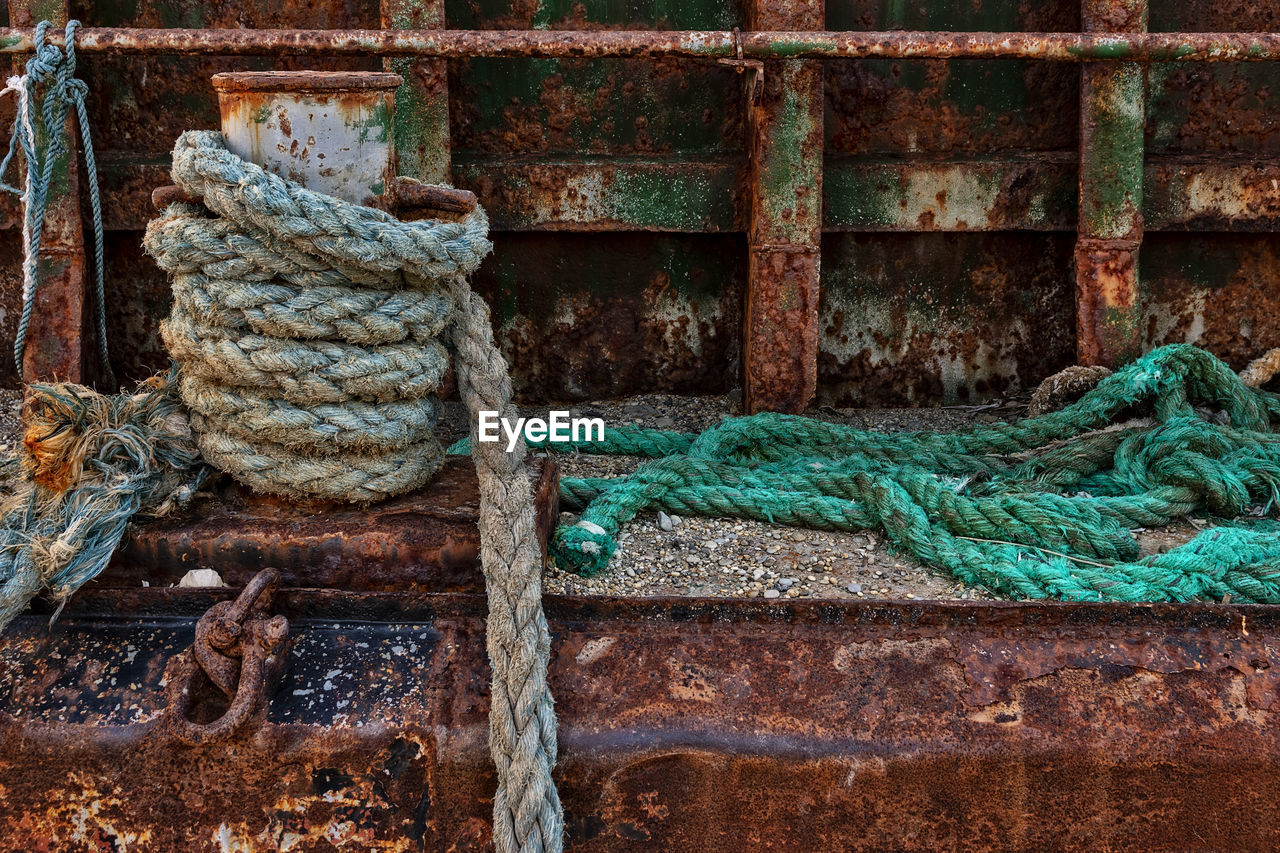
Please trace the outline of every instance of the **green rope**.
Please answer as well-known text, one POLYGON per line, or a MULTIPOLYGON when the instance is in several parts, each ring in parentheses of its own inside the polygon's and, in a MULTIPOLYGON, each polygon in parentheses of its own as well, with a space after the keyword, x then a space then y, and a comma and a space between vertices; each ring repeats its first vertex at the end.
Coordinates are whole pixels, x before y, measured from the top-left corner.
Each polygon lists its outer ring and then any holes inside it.
POLYGON ((38 267, 46 211, 55 165, 62 157, 74 155, 68 147, 66 120, 69 108, 75 109, 84 155, 94 240, 94 289, 98 353, 107 384, 114 386, 115 380, 110 365, 106 331, 104 237, 97 169, 86 104, 87 83, 74 77, 76 67, 75 38, 81 22, 72 19, 65 27, 65 50, 45 41, 52 24, 44 20, 37 25, 34 38, 35 55, 26 63, 24 75, 9 79, 7 91, 16 91, 19 102, 8 152, 0 164, 0 189, 22 196, 24 204, 24 280, 22 308, 13 351, 17 369, 21 376, 25 343, 39 286, 38 267), (2 182, 19 147, 26 162, 25 190, 2 182), (36 102, 38 86, 44 89, 40 113, 45 147, 42 159, 37 143, 38 133, 32 107, 36 102))
POLYGON ((883 530, 895 547, 966 582, 1017 598, 1142 601, 1223 600, 1280 603, 1280 540, 1274 525, 1220 524, 1166 554, 1142 557, 1131 528, 1157 526, 1196 511, 1226 518, 1280 510, 1280 396, 1246 387, 1224 362, 1193 346, 1177 345, 1159 349, 1105 379, 1083 399, 1060 411, 1022 421, 950 433, 879 433, 800 417, 766 414, 730 419, 698 436, 631 429, 606 430, 603 442, 574 444, 584 452, 652 456, 630 477, 561 480, 561 501, 583 513, 580 522, 557 530, 552 549, 559 565, 586 576, 607 567, 620 526, 646 510, 750 519, 833 531, 883 530), (1226 412, 1229 426, 1199 416, 1196 405, 1226 412), (1143 413, 1153 416, 1132 426, 1120 420, 1143 413))

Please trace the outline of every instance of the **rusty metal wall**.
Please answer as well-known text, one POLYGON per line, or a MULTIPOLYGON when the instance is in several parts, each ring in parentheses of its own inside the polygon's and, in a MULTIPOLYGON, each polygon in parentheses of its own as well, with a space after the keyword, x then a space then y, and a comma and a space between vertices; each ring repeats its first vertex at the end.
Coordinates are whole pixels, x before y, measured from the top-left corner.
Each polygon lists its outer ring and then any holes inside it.
MULTIPOLYGON (((648 391, 725 392, 787 355, 770 323, 794 329, 799 346, 816 334, 817 399, 832 404, 949 403, 1015 391, 1090 352, 1077 317, 1076 288, 1088 299, 1089 279, 1078 279, 1063 236, 1095 222, 1102 187, 1078 210, 1082 70, 1077 63, 1028 60, 828 60, 817 81, 792 77, 778 92, 805 89, 790 117, 765 103, 763 138, 801 139, 791 124, 821 108, 822 134, 771 153, 752 140, 747 76, 706 59, 540 59, 527 57, 451 59, 436 86, 449 91, 448 115, 409 125, 419 151, 451 154, 454 183, 474 190, 492 213, 498 249, 477 280, 498 307, 501 335, 525 398, 587 398, 648 391), (794 180, 821 182, 823 237, 811 245, 766 172, 751 167, 751 146, 794 180), (819 302, 787 313, 760 309, 802 275, 812 275, 822 249, 819 302), (750 265, 763 251, 787 262, 750 265)), ((1274 302, 1271 231, 1280 225, 1280 126, 1269 101, 1280 79, 1277 63, 1153 63, 1148 72, 1140 190, 1146 245, 1128 320, 1143 347, 1182 339, 1202 343, 1237 364, 1280 340, 1266 306, 1274 302), (1189 242, 1170 233, 1196 231, 1189 242)), ((109 323, 119 373, 139 378, 165 363, 155 328, 167 305, 168 286, 139 249, 151 188, 164 182, 168 150, 181 129, 217 126, 210 74, 230 69, 379 69, 378 57, 192 57, 83 54, 108 205, 109 323)), ((608 2, 457 0, 429 4, 328 0, 298 4, 129 0, 71 3, 67 11, 90 26, 372 28, 443 19, 450 28, 608 30, 815 26, 816 0, 756 6, 743 0, 608 2)), ((831 0, 818 18, 828 30, 1079 31, 1086 26, 1078 0, 885 3, 874 0, 831 0)), ((1145 26, 1151 31, 1280 31, 1278 13, 1267 3, 1154 0, 1145 26)), ((0 201, 0 351, 11 338, 17 305, 14 203, 0 201)), ((1134 156, 1134 145, 1089 156, 1088 186, 1109 169, 1109 156, 1134 156)), ((767 59, 766 95, 786 65, 767 59)), ((805 354, 775 384, 803 375, 805 354)), ((3 358, 0 383, 15 384, 13 365, 3 358)))
MULTIPOLYGON (((1105 850, 1274 850, 1280 760, 1276 694, 1280 665, 1276 608, 1229 605, 1099 605, 815 602, 769 603, 548 597, 546 614, 556 638, 549 673, 560 723, 559 779, 570 851, 1105 850)), ((163 679, 169 659, 192 639, 191 619, 220 595, 206 590, 134 588, 81 591, 50 633, 46 613, 19 618, 0 654, 0 804, 5 814, 4 851, 489 851, 493 770, 488 758, 482 596, 281 591, 276 604, 294 627, 288 667, 271 703, 233 745, 187 747, 165 725, 163 679)))

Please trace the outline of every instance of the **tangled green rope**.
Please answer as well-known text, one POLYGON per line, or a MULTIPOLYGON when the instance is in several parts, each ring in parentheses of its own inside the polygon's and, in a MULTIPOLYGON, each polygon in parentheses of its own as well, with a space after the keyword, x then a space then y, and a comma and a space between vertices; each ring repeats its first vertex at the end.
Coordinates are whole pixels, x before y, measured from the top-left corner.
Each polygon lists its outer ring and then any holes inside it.
POLYGON ((174 309, 161 328, 169 352, 183 368, 181 395, 191 411, 204 457, 255 489, 294 497, 369 502, 418 488, 437 470, 443 454, 433 432, 440 410, 435 395, 450 360, 441 339, 455 313, 450 283, 472 273, 490 249, 485 215, 480 209, 459 222, 402 222, 381 211, 354 205, 300 187, 230 153, 217 133, 191 131, 180 136, 174 151, 173 180, 200 204, 174 204, 149 226, 144 245, 162 268, 173 273, 174 309))
POLYGON ((628 477, 562 480, 561 500, 583 511, 579 523, 557 530, 553 549, 559 565, 587 576, 607 567, 620 526, 645 510, 662 509, 683 514, 745 518, 826 530, 883 530, 897 547, 969 584, 980 584, 1012 598, 1145 601, 1223 600, 1280 603, 1280 533, 1246 526, 1219 526, 1204 531, 1189 543, 1166 553, 1142 557, 1131 528, 1157 526, 1201 510, 1225 519, 1252 513, 1275 515, 1280 508, 1280 396, 1248 387, 1222 361, 1190 345, 1160 348, 1105 379, 1082 399, 1057 413, 954 433, 883 434, 805 418, 771 414, 731 419, 697 436, 630 430, 606 430, 604 442, 575 445, 584 452, 638 454, 656 458, 628 477), (1203 416, 1197 406, 1226 413, 1227 425, 1203 416))

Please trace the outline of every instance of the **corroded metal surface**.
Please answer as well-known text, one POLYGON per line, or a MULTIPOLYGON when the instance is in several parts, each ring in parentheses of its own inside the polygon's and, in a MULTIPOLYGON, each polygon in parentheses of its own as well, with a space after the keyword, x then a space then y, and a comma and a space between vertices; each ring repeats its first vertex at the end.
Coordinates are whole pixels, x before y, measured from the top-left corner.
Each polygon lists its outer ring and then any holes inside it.
MULTIPOLYGON (((479 495, 471 457, 451 457, 429 485, 416 492, 364 508, 325 504, 301 504, 243 494, 235 486, 221 499, 200 501, 187 516, 137 525, 108 568, 94 583, 103 587, 135 587, 142 580, 157 586, 175 583, 188 569, 215 568, 227 584, 243 585, 264 565, 279 569, 284 585, 388 592, 430 589, 465 591, 482 591, 478 529, 479 495)), ((551 457, 536 457, 530 462, 539 538, 545 553, 551 530, 558 521, 558 472, 551 457)))
MULTIPOLYGON (((481 285, 501 302, 502 338, 526 399, 654 392, 723 392, 741 383, 744 298, 751 202, 745 80, 714 60, 737 57, 732 27, 758 27, 737 1, 531 4, 508 0, 449 0, 444 32, 439 1, 398 0, 354 5, 322 0, 299 7, 214 2, 181 6, 144 0, 136 4, 90 4, 76 11, 89 25, 132 28, 129 38, 196 54, 115 54, 88 47, 82 56, 112 230, 138 232, 152 215, 146 195, 167 178, 167 153, 180 130, 218 126, 208 75, 229 70, 372 70, 408 68, 393 133, 403 148, 400 173, 440 179, 452 158, 454 182, 478 193, 497 231, 611 232, 605 243, 624 260, 612 264, 567 234, 514 235, 520 270, 487 261, 481 285), (634 231, 724 235, 655 239, 634 231)), ((1045 290, 1048 265, 1064 261, 1055 235, 1026 233, 1075 230, 1080 56, 1063 56, 1078 46, 1105 60, 1147 58, 1184 41, 1194 50, 1216 43, 1259 44, 1251 59, 1270 56, 1276 12, 1251 0, 1157 4, 1150 20, 1159 37, 1124 41, 1072 33, 1083 25, 1077 0, 887 3, 853 0, 830 7, 822 24, 838 33, 750 32, 741 37, 744 59, 779 63, 786 56, 853 57, 824 63, 824 231, 1012 231, 999 242, 1016 245, 1007 261, 985 250, 986 264, 942 264, 976 278, 949 283, 911 272, 929 256, 890 258, 893 247, 943 245, 884 237, 884 259, 899 284, 875 287, 861 305, 848 300, 848 240, 824 259, 823 307, 819 355, 819 399, 876 403, 974 400, 1036 382, 1066 358, 1059 344, 1078 312, 1045 290), (926 294, 902 291, 927 277, 944 309, 924 327, 926 294), (1028 284, 1023 296, 1014 282, 1019 263, 1028 284)), ((1151 64, 1142 206, 1147 232, 1168 229, 1265 231, 1275 226, 1280 197, 1271 166, 1280 142, 1267 100, 1280 84, 1280 64, 1230 61, 1230 50, 1202 62, 1151 64)), ((1165 267, 1152 308, 1141 307, 1142 341, 1200 339, 1234 361, 1270 337, 1270 325, 1256 307, 1269 301, 1268 290, 1202 288, 1196 263, 1165 267)), ((110 236, 109 322, 120 374, 134 379, 166 366, 154 327, 167 310, 168 287, 137 247, 140 234, 110 236)), ((1242 281, 1259 282, 1269 243, 1262 234, 1255 240, 1196 241, 1242 281)), ((1 278, 0 328, 11 338, 17 303, 12 274, 1 278)), ((781 19, 796 20, 806 3, 769 4, 781 19)), ((0 198, 0 224, 13 229, 16 203, 0 198)), ((1074 291, 1069 251, 1062 286, 1074 291)))
POLYGON ((974 403, 1029 387, 1075 361, 1072 236, 1058 233, 990 233, 859 234, 846 232, 824 235, 819 402, 837 406, 921 405, 974 403))
MULTIPOLYGON (((1118 366, 1140 355, 1138 288, 1138 253, 1144 229, 1142 213, 1146 70, 1134 62, 1102 62, 1085 65, 1081 80, 1081 126, 1079 188, 1079 235, 1076 251, 1077 355, 1079 364, 1118 366)), ((1083 0, 1082 20, 1085 30, 1139 32, 1147 29, 1148 0, 1083 0)))
MULTIPOLYGON (((443 57, 447 58, 486 57, 591 58, 638 57, 733 58, 738 48, 732 31, 616 30, 567 31, 291 30, 85 28, 79 34, 76 48, 83 53, 213 55, 321 54, 443 57)), ((1268 61, 1280 58, 1280 33, 1072 33, 820 32, 743 32, 741 42, 744 55, 755 58, 1024 58, 1070 62, 1121 60, 1140 62, 1201 62, 1268 61)), ((23 53, 32 50, 32 30, 0 27, 0 53, 23 53)))
MULTIPOLYGON (((1274 608, 1227 606, 1025 605, 708 602, 550 598, 546 603, 554 639, 549 677, 561 726, 558 783, 565 803, 569 851, 937 849, 1273 849, 1280 749, 1276 704, 1280 618, 1274 608)), ((191 620, 213 600, 208 592, 153 589, 127 593, 151 615, 128 621, 112 615, 125 591, 82 595, 50 632, 40 615, 21 619, 0 646, 0 751, 9 849, 260 850, 484 850, 493 780, 486 749, 487 711, 482 598, 447 596, 365 596, 283 591, 277 601, 297 637, 279 690, 239 740, 191 750, 164 730, 161 680, 168 657, 191 640, 191 620)))
MULTIPOLYGON (((32 316, 22 355, 22 373, 24 381, 66 381, 81 383, 89 378, 86 372, 86 334, 92 327, 86 323, 86 244, 79 203, 80 179, 76 119, 73 109, 66 118, 65 131, 69 150, 54 161, 48 189, 40 255, 37 264, 32 316)), ((9 3, 9 17, 15 24, 30 26, 37 20, 29 4, 16 0, 9 3)), ((65 2, 55 2, 39 9, 39 15, 61 28, 69 18, 65 2)), ((44 123, 37 123, 35 145, 42 156, 49 143, 44 123)))
POLYGON ((237 156, 308 188, 358 204, 383 204, 395 175, 391 143, 392 135, 393 94, 403 81, 397 74, 311 71, 306 72, 253 72, 217 74, 211 79, 219 101, 222 134, 228 149, 237 156))
MULTIPOLYGON (((747 98, 750 103, 751 159, 750 181, 751 219, 748 228, 749 267, 743 334, 743 396, 745 412, 776 411, 798 414, 810 404, 816 390, 818 346, 819 286, 824 128, 823 69, 818 62, 798 60, 766 61, 759 71, 747 70, 747 98)), ((817 29, 824 25, 824 2, 777 3, 755 0, 748 22, 753 29, 778 30, 801 24, 817 29)))
MULTIPOLYGON (((399 74, 404 82, 396 91, 393 136, 397 159, 397 174, 432 183, 449 183, 451 179, 451 163, 452 143, 449 124, 450 113, 447 63, 440 59, 388 58, 383 61, 385 70, 399 74)), ((386 29, 444 29, 446 24, 445 0, 379 0, 381 24, 386 29)))
POLYGON ((184 745, 194 747, 222 743, 241 735, 248 720, 270 701, 287 661, 289 623, 285 617, 267 615, 281 578, 278 571, 267 567, 248 581, 235 600, 215 602, 197 621, 192 646, 166 666, 166 723, 171 733, 184 745), (210 703, 209 698, 221 699, 210 703))
POLYGON ((552 240, 534 233, 497 233, 493 257, 476 272, 472 285, 494 309, 495 335, 505 353, 520 398, 533 401, 604 399, 633 393, 641 388, 684 394, 723 394, 736 387, 743 293, 746 275, 745 242, 740 235, 596 234, 556 234, 552 240))

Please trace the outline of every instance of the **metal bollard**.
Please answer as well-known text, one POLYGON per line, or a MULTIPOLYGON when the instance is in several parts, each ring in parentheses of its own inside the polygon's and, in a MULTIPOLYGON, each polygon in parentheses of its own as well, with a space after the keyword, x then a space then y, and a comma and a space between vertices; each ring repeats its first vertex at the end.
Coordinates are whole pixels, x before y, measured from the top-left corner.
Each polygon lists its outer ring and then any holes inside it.
MULTIPOLYGON (((403 80, 399 75, 381 72, 235 72, 215 74, 211 80, 218 94, 223 138, 229 150, 243 159, 311 189, 354 203, 381 208, 403 218, 471 213, 477 206, 476 196, 469 191, 423 184, 410 178, 396 177, 396 158, 393 141, 394 93, 403 80)), ((186 197, 176 186, 158 187, 151 197, 157 210, 186 197)))
POLYGON ((396 170, 391 130, 395 89, 403 82, 399 75, 380 72, 289 72, 224 72, 211 78, 219 100, 222 133, 228 149, 239 157, 311 189, 357 204, 385 207, 396 170))

